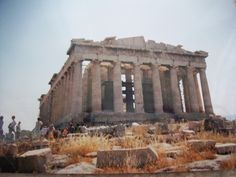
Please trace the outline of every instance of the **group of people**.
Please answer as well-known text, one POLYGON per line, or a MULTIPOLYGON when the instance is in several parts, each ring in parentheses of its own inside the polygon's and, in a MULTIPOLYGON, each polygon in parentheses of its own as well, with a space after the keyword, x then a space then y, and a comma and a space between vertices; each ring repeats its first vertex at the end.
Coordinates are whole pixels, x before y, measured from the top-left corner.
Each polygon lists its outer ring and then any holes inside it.
POLYGON ((2 116, 0 116, 0 140, 4 140, 2 139, 6 138, 12 141, 14 141, 20 139, 21 131, 21 122, 16 123, 14 114, 11 118, 12 120, 8 126, 8 132, 5 136, 4 133, 3 129, 4 121, 4 117, 2 116))
POLYGON ((35 139, 43 137, 48 139, 50 140, 55 139, 61 137, 65 137, 70 133, 75 133, 76 131, 76 126, 74 126, 74 122, 73 121, 69 122, 68 126, 62 129, 56 129, 53 124, 51 124, 48 126, 44 125, 44 124, 40 118, 38 118, 36 123, 35 127, 32 132, 32 138, 35 139))
MULTIPOLYGON (((62 129, 56 129, 53 124, 52 124, 48 126, 44 125, 44 124, 40 118, 38 118, 34 129, 32 131, 32 137, 33 139, 37 139, 43 137, 47 138, 48 139, 53 139, 61 137, 65 137, 70 133, 75 133, 77 127, 73 121, 69 122, 68 126, 62 129)), ((12 141, 19 140, 21 136, 21 123, 19 120, 18 124, 15 119, 17 118, 14 115, 10 118, 13 120, 9 123, 8 128, 8 133, 4 134, 3 128, 4 122, 4 117, 2 116, 0 116, 0 142, 1 140, 5 140, 12 141)))

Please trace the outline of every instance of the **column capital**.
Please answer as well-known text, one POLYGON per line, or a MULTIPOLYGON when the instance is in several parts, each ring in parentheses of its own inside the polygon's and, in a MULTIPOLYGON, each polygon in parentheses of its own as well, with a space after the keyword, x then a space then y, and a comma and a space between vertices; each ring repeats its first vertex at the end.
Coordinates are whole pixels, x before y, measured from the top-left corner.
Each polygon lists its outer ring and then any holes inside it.
POLYGON ((180 67, 177 65, 170 65, 170 69, 176 69, 176 70, 180 67))
POLYGON ((97 59, 94 59, 90 62, 95 63, 99 63, 100 65, 101 61, 97 59))
POLYGON ((206 71, 206 67, 202 67, 204 68, 200 68, 198 69, 202 72, 205 72, 206 71))
POLYGON ((194 71, 195 69, 196 68, 190 65, 188 67, 187 65, 187 70, 190 71, 194 71))
POLYGON ((158 70, 161 65, 160 63, 156 63, 151 65, 153 69, 154 68, 158 68, 158 70))

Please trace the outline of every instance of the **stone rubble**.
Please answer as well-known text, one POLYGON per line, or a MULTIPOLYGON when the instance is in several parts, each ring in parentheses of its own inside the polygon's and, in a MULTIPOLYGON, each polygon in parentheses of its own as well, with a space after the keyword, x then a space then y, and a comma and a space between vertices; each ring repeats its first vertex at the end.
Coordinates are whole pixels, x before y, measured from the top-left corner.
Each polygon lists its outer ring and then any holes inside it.
POLYGON ((49 148, 43 148, 45 149, 41 149, 29 151, 17 157, 18 165, 18 171, 21 172, 28 173, 37 172, 42 173, 46 172, 47 168, 47 164, 48 164, 51 159, 52 161, 52 156, 51 149, 49 148))
POLYGON ((125 167, 129 166, 134 167, 142 167, 147 164, 149 164, 155 162, 158 158, 158 156, 156 152, 151 148, 153 147, 149 147, 145 148, 127 149, 114 150, 100 151, 97 152, 97 166, 98 168, 115 167, 125 167))
POLYGON ((227 154, 236 153, 236 143, 227 143, 223 144, 216 144, 216 145, 215 147, 218 154, 227 154))

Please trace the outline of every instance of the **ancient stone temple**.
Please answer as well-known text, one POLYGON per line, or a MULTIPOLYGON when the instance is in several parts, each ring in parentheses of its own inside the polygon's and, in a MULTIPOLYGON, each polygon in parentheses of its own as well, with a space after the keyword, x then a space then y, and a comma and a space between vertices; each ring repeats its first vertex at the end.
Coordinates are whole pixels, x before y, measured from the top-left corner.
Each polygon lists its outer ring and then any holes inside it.
POLYGON ((70 48, 67 53, 69 56, 59 73, 54 74, 49 83, 51 87, 47 94, 43 94, 40 98, 40 116, 45 123, 53 123, 57 125, 72 119, 78 122, 89 121, 95 123, 110 123, 140 121, 157 121, 166 117, 183 117, 187 118, 198 117, 205 117, 213 113, 211 100, 206 73, 206 64, 205 59, 209 53, 202 51, 191 52, 183 49, 181 45, 174 46, 162 43, 157 43, 152 40, 145 41, 143 37, 134 37, 118 39, 114 37, 109 37, 100 42, 82 39, 72 39, 70 48))

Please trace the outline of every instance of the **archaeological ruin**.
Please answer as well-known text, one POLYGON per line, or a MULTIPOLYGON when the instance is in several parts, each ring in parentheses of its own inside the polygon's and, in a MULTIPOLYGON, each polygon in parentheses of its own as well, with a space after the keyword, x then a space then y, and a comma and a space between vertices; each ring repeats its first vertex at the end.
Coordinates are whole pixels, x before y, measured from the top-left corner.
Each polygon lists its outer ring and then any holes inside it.
POLYGON ((100 42, 82 39, 72 39, 70 47, 67 52, 69 56, 59 73, 55 73, 49 82, 50 88, 47 94, 40 95, 40 111, 39 116, 45 124, 53 123, 57 125, 73 120, 77 122, 91 122, 95 124, 113 124, 121 122, 144 121, 156 121, 167 118, 203 118, 213 114, 213 110, 211 100, 206 73, 206 64, 205 59, 209 53, 202 51, 197 51, 193 52, 183 49, 181 45, 175 46, 163 43, 157 43, 152 40, 145 41, 144 37, 134 37, 118 39, 114 37, 109 37, 100 42))

